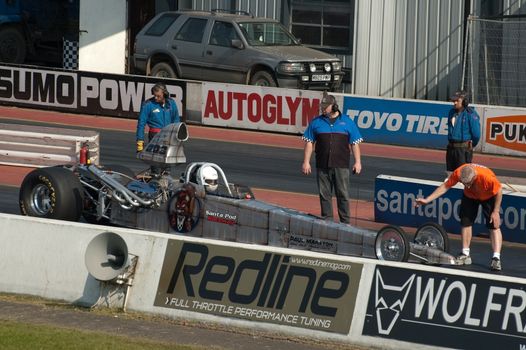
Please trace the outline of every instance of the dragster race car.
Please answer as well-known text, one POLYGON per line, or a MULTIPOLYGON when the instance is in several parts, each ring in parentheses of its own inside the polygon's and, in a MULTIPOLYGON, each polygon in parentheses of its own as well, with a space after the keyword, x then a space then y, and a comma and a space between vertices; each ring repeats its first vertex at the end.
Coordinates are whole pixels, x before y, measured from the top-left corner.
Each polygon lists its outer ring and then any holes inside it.
POLYGON ((137 156, 151 167, 138 175, 123 166, 98 166, 90 163, 89 156, 80 157, 80 164, 39 168, 32 171, 24 179, 20 187, 19 200, 20 211, 23 215, 64 220, 79 221, 82 217, 87 223, 112 225, 175 234, 323 252, 398 261, 414 260, 434 264, 455 264, 455 258, 447 252, 449 244, 447 235, 441 226, 431 223, 421 226, 417 231, 413 242, 409 242, 404 231, 396 226, 388 225, 376 231, 330 221, 302 212, 274 205, 257 200, 249 187, 236 184, 229 183, 223 170, 215 163, 196 162, 188 164, 181 177, 172 176, 168 168, 186 163, 183 144, 190 137, 185 123, 176 123, 163 128, 137 156), (212 168, 217 175, 217 184, 211 186, 205 181, 204 168, 212 168))

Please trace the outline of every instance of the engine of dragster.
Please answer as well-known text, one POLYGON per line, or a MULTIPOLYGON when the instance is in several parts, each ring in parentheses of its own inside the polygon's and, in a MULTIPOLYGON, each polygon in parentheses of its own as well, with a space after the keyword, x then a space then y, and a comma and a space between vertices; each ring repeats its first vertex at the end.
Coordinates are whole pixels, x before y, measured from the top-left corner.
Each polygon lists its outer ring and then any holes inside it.
POLYGON ((137 154, 137 157, 152 167, 158 169, 156 173, 148 172, 139 176, 139 179, 129 182, 126 187, 130 191, 146 201, 143 202, 143 207, 159 207, 168 201, 181 184, 179 180, 172 177, 166 169, 172 166, 186 163, 186 157, 184 151, 183 143, 188 140, 189 136, 187 127, 185 123, 174 123, 165 127, 148 143, 143 151, 137 154))
POLYGON ((165 127, 158 133, 154 137, 146 146, 143 152, 138 153, 137 157, 153 167, 165 168, 171 165, 174 165, 186 163, 186 158, 184 152, 183 142, 187 141, 189 137, 187 127, 185 123, 174 123, 165 127))
POLYGON ((231 201, 253 199, 253 194, 248 187, 228 183, 224 172, 217 164, 206 162, 195 162, 188 165, 180 178, 173 175, 174 166, 187 163, 183 144, 190 137, 185 123, 177 123, 166 126, 150 141, 143 152, 138 153, 137 157, 152 167, 147 171, 137 175, 136 179, 128 182, 125 186, 103 174, 97 174, 101 178, 106 177, 105 181, 111 184, 113 191, 110 221, 114 224, 167 233, 184 233, 192 231, 197 225, 202 217, 206 202, 211 198, 222 198, 225 202, 231 201), (202 173, 198 170, 207 166, 215 169, 219 177, 217 187, 212 193, 206 193, 202 173))

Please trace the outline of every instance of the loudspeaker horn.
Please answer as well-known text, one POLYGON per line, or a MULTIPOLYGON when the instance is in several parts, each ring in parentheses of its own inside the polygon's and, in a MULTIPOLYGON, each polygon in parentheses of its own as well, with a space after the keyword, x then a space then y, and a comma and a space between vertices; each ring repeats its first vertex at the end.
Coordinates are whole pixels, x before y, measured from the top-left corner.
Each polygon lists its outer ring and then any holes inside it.
POLYGON ((117 234, 110 232, 104 232, 93 238, 86 249, 85 258, 85 264, 90 274, 96 279, 102 281, 109 281, 114 279, 125 271, 128 263, 128 248, 123 238, 117 234))

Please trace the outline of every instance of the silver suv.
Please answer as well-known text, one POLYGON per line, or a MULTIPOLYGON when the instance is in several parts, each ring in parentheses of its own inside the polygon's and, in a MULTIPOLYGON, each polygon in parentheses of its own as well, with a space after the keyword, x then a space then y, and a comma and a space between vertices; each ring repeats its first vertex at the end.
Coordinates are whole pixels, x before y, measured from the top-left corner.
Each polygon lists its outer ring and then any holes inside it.
POLYGON ((137 72, 153 76, 267 86, 334 91, 339 88, 343 76, 341 60, 329 54, 303 46, 278 21, 237 13, 233 14, 218 10, 209 12, 185 11, 161 13, 151 20, 138 34, 135 41, 134 56, 134 65, 137 72))

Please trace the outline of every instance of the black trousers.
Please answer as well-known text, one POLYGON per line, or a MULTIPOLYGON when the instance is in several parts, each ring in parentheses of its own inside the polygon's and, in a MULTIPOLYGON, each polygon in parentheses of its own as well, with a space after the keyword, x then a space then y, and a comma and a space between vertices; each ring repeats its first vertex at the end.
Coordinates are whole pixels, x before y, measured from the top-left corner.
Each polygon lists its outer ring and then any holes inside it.
POLYGON ((450 143, 447 147, 446 154, 446 167, 447 171, 453 171, 462 165, 468 163, 472 163, 473 155, 473 150, 471 146, 465 145, 460 146, 455 144, 450 143))
POLYGON ((332 197, 333 190, 337 200, 337 206, 339 218, 342 223, 350 223, 349 190, 350 172, 349 168, 331 168, 325 169, 317 168, 317 179, 321 209, 321 216, 326 219, 329 219, 333 217, 332 197))

